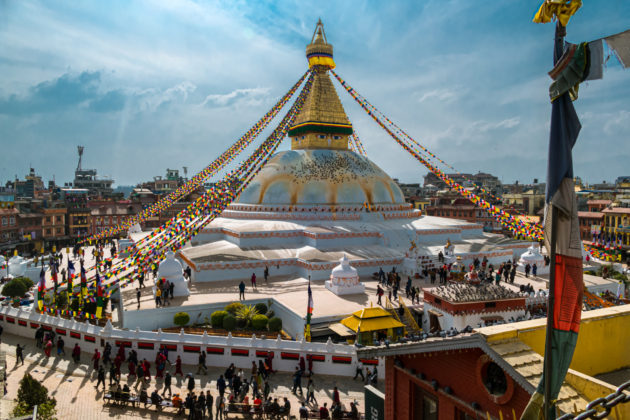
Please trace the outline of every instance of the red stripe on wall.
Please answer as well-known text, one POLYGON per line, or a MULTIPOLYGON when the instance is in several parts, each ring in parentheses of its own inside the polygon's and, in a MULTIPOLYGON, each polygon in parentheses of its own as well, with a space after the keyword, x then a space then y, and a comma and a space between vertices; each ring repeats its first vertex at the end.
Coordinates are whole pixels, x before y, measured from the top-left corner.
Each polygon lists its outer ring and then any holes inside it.
POLYGON ((232 348, 231 350, 231 354, 235 356, 248 356, 249 354, 249 350, 247 349, 240 349, 232 348))
POLYGON ((224 348, 212 347, 207 347, 206 349, 206 353, 213 354, 224 354, 224 348))
POLYGON ((90 342, 94 343, 95 341, 95 337, 86 335, 84 335, 84 340, 90 342))
POLYGON ((154 343, 143 342, 139 342, 138 344, 138 348, 141 349, 154 349, 154 343))
POLYGON ((284 359, 298 360, 299 358, 299 353, 293 353, 285 352, 281 352, 281 358, 284 359))
POLYGON ((80 333, 72 332, 70 332, 70 337, 80 339, 81 337, 80 333))
POLYGON ((352 362, 352 358, 351 357, 333 356, 332 355, 332 359, 333 363, 338 363, 349 364, 352 362))

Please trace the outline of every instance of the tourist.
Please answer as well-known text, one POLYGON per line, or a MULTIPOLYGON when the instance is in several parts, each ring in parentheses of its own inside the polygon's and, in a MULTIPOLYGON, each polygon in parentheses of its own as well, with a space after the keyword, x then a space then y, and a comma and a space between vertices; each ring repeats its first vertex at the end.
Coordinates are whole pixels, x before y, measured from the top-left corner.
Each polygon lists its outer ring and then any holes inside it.
POLYGON ((53 346, 52 340, 49 335, 48 341, 47 339, 46 343, 44 347, 44 350, 46 357, 50 357, 52 348, 53 346))
POLYGON ((304 402, 302 401, 299 409, 299 413, 300 419, 308 419, 309 413, 309 411, 304 402))
POLYGON ((19 361, 21 361, 21 364, 24 365, 23 347, 18 343, 16 349, 16 363, 15 367, 17 367, 19 361))
POLYGON ((535 278, 537 274, 537 265, 535 262, 532 266, 532 274, 535 278))
POLYGON ((252 287, 253 289, 257 289, 256 286, 256 275, 254 272, 251 277, 251 281, 252 287))
POLYGON ((162 289, 158 286, 156 289, 155 295, 155 299, 156 307, 160 307, 161 305, 161 299, 162 289))
POLYGON ((377 297, 377 303, 378 305, 382 305, 382 304, 381 300, 384 293, 384 291, 379 284, 378 286, 377 284, 377 293, 376 291, 377 297))
POLYGON ((297 366, 293 375, 293 386, 292 393, 295 394, 297 390, 299 387, 300 395, 304 395, 303 394, 301 383, 302 372, 297 366))
POLYGON ((136 288, 137 307, 139 310, 140 306, 140 302, 141 294, 140 288, 136 288))
POLYGON ((207 412, 208 418, 211 419, 213 418, 212 414, 214 402, 213 397, 209 390, 206 391, 205 400, 205 404, 207 412))
POLYGON ((359 420, 360 416, 357 408, 357 404, 353 403, 355 402, 350 402, 350 409, 349 418, 352 420, 359 420))
POLYGON ((497 286, 500 284, 501 276, 500 271, 497 271, 495 275, 495 282, 497 286))
POLYGON ((169 282, 169 286, 168 288, 171 300, 174 296, 174 284, 173 282, 169 282))
POLYGON ((239 285, 239 300, 244 300, 245 298, 245 285, 244 281, 241 281, 239 285))
POLYGON ((79 363, 80 361, 81 348, 80 347, 78 343, 75 343, 75 345, 72 352, 72 356, 73 360, 75 363, 79 363))
POLYGON ((343 415, 343 410, 342 412, 341 404, 332 404, 331 409, 331 415, 332 419, 336 420, 337 419, 342 419, 343 415))
POLYGON ((198 359, 198 365, 197 374, 200 374, 200 372, 203 368, 204 374, 204 375, 207 374, 206 359, 206 352, 202 350, 199 354, 198 359))
POLYGON ((269 272, 268 266, 265 266, 264 273, 264 277, 265 283, 267 286, 268 282, 269 272))
POLYGON ((525 267, 525 276, 528 277, 529 277, 529 274, 531 270, 531 266, 528 262, 525 267))
POLYGON ((182 366, 182 361, 180 356, 178 354, 175 364, 175 376, 180 375, 183 377, 182 366))
POLYGON ((105 391, 105 371, 102 365, 98 369, 97 379, 97 383, 95 387, 97 390, 101 383, 103 384, 103 388, 105 391))
POLYGON ((167 389, 169 393, 169 397, 172 396, 172 392, 171 387, 172 379, 171 375, 169 371, 166 371, 166 373, 164 379, 164 386, 162 394, 164 397, 167 389))
POLYGON ((35 335, 36 343, 36 347, 38 348, 42 348, 43 345, 44 331, 43 327, 40 326, 36 331, 35 335))
POLYGON ((109 375, 109 385, 112 386, 112 383, 117 383, 116 370, 114 364, 110 364, 109 375))
POLYGON ((205 417, 206 405, 205 395, 202 390, 199 395, 197 399, 196 412, 200 412, 201 416, 201 417, 198 418, 203 418, 205 417))
POLYGON ((379 284, 381 283, 385 283, 385 274, 382 268, 383 267, 379 267, 379 271, 378 276, 379 280, 379 284))
POLYGON ((101 357, 100 353, 97 348, 96 350, 95 348, 94 354, 91 360, 93 361, 93 368, 94 370, 98 370, 99 366, 99 362, 101 357))
POLYGON ((377 366, 374 366, 371 376, 370 375, 369 379, 372 385, 376 386, 377 385, 378 375, 377 366))
POLYGON ((138 280, 140 289, 144 288, 144 284, 145 274, 143 269, 139 269, 138 280))
POLYGON ((162 398, 159 394, 157 387, 152 393, 151 396, 151 403, 155 405, 159 412, 160 411, 162 410, 162 404, 161 406, 162 398))
POLYGON ((221 395, 217 397, 216 402, 216 420, 223 420, 224 416, 225 406, 225 401, 222 393, 221 395))
POLYGON ((325 404, 319 409, 319 418, 322 419, 329 419, 329 412, 327 408, 327 403, 323 403, 325 404))
POLYGON ((57 355, 61 355, 65 356, 65 352, 64 347, 65 344, 64 341, 61 336, 58 338, 57 345, 57 355))
MULTIPOLYGON (((353 380, 354 380, 360 375, 363 381, 365 381, 365 378, 363 374, 363 368, 360 362, 358 362, 356 366, 355 373, 353 380)), ((310 381, 309 382, 310 384, 310 381)))
POLYGON ((128 369, 129 373, 128 374, 128 378, 132 376, 136 377, 136 364, 134 364, 132 360, 129 360, 128 365, 128 369))
POLYGON ((315 390, 314 389, 314 384, 312 380, 313 379, 309 379, 307 386, 307 396, 306 401, 307 403, 311 403, 311 402, 317 405, 318 404, 314 394, 315 390))
POLYGON ((146 410, 147 405, 150 401, 145 387, 143 386, 141 389, 139 396, 139 403, 144 403, 144 407, 146 410))
POLYGON ((192 374, 188 374, 188 383, 187 387, 188 391, 192 393, 192 390, 193 392, 195 386, 195 382, 194 378, 192 374))
POLYGON ((332 395, 333 404, 340 404, 340 397, 339 392, 337 387, 335 386, 333 389, 333 397, 332 395))
POLYGON ((218 380, 217 381, 217 388, 219 392, 219 397, 222 398, 223 398, 225 392, 226 384, 225 380, 223 376, 224 375, 220 375, 218 380))
POLYGON ((142 364, 139 364, 137 368, 137 376, 136 383, 134 387, 135 388, 139 387, 137 386, 142 383, 143 387, 143 389, 146 384, 146 382, 144 372, 144 368, 142 364))
POLYGON ((103 354, 103 363, 106 364, 112 363, 110 358, 111 356, 111 351, 112 349, 110 344, 106 342, 103 354))

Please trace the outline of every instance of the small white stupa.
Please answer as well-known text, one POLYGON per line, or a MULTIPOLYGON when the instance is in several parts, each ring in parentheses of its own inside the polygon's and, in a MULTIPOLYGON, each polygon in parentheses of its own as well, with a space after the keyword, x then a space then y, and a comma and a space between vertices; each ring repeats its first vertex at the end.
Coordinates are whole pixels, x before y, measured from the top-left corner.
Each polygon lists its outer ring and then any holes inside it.
MULTIPOLYGON (((175 259, 175 254, 171 251, 167 251, 165 260, 159 264, 157 278, 158 280, 165 279, 174 285, 173 297, 182 296, 189 296, 190 294, 188 285, 188 281, 184 278, 182 265, 179 261, 175 259)), ((153 289, 154 295, 156 289, 154 285, 153 289)))
POLYGON ((364 292, 365 288, 364 284, 360 283, 358 273, 356 269, 350 266, 346 253, 344 255, 340 260, 340 264, 333 269, 330 276, 330 280, 325 281, 325 287, 337 295, 356 294, 364 292))
POLYGON ((21 256, 16 255, 10 258, 8 263, 9 269, 9 274, 15 277, 19 277, 24 276, 27 266, 27 261, 21 256))
POLYGON ((540 252, 540 246, 536 243, 532 243, 532 244, 525 253, 522 254, 519 260, 518 270, 523 272, 525 271, 525 267, 528 263, 532 268, 535 263, 537 270, 537 275, 542 274, 549 274, 549 267, 545 265, 545 261, 544 257, 540 252))

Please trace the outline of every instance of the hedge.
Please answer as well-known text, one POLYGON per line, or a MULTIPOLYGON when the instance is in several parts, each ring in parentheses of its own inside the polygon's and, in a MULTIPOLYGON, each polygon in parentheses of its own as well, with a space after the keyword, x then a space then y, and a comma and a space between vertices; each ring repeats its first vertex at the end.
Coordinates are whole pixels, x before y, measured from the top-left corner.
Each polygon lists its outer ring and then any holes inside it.
POLYGON ((188 313, 184 312, 179 312, 174 315, 174 323, 179 326, 182 327, 186 325, 190 321, 190 317, 188 313))
POLYGON ((258 314, 260 315, 255 315, 252 319, 251 324, 252 322, 252 327, 256 330, 261 330, 266 329, 269 319, 264 315, 258 314))
POLYGON ((230 313, 230 314, 235 315, 239 308, 243 307, 244 306, 242 303, 238 302, 234 302, 225 306, 224 310, 230 313))
POLYGON ((280 332, 282 329, 282 319, 277 317, 272 317, 274 318, 269 319, 268 324, 269 330, 273 332, 280 332))
POLYGON ((214 328, 222 328, 223 324, 223 320, 224 318, 228 313, 229 312, 223 310, 219 310, 214 312, 211 314, 211 323, 214 328))
POLYGON ((254 307, 259 314, 266 314, 268 310, 268 309, 266 304, 261 302, 262 303, 256 303, 254 307))
POLYGON ((224 316, 223 321, 223 328, 229 331, 231 331, 235 329, 236 325, 236 319, 233 315, 229 314, 228 314, 224 316))

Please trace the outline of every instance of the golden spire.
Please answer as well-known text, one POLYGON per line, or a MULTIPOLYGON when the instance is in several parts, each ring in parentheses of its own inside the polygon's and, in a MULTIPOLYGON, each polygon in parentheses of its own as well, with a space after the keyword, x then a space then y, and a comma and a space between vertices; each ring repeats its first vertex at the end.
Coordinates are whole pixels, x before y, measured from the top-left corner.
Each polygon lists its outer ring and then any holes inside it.
POLYGON ((348 136, 352 134, 352 127, 340 101, 336 91, 328 74, 328 70, 336 67, 333 58, 333 46, 327 42, 321 18, 317 24, 310 43, 306 48, 306 56, 314 74, 313 84, 302 109, 296 118, 294 125, 290 128, 288 134, 292 139, 292 149, 327 149, 348 150, 348 136))

